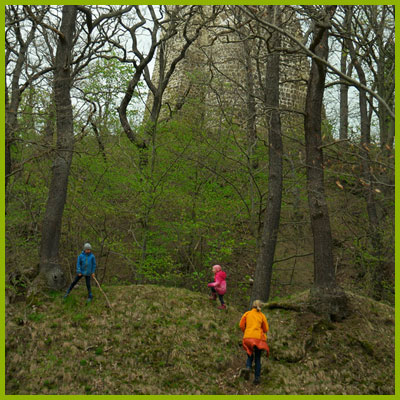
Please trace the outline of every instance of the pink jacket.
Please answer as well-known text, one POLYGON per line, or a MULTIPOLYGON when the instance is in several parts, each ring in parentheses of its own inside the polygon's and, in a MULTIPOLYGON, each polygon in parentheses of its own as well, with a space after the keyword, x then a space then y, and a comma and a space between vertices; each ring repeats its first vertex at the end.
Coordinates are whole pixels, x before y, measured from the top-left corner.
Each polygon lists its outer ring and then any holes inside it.
POLYGON ((221 271, 216 272, 214 278, 214 282, 208 284, 208 287, 214 287, 217 293, 221 295, 225 294, 226 292, 226 274, 224 271, 220 270, 221 271))

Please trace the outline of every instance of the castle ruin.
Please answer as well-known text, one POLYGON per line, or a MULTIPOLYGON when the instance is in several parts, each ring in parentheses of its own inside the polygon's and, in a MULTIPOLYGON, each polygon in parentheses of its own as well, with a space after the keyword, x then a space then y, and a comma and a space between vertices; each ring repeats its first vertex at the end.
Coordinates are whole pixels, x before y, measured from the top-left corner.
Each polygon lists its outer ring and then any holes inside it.
MULTIPOLYGON (((163 114, 182 109, 182 105, 196 99, 199 111, 203 110, 201 118, 206 119, 208 127, 212 127, 223 119, 230 118, 240 125, 245 126, 248 115, 246 104, 249 100, 249 89, 255 104, 257 127, 262 127, 265 111, 263 107, 263 83, 268 77, 268 71, 264 71, 268 52, 266 41, 257 39, 258 35, 268 39, 269 32, 241 13, 237 6, 225 6, 212 23, 204 26, 198 38, 189 48, 184 59, 178 63, 163 96, 163 114), (248 81, 250 76, 253 82, 248 81)), ((280 104, 283 127, 302 124, 302 114, 304 110, 307 82, 309 70, 309 61, 304 54, 282 52, 280 60, 280 104)), ((287 6, 277 6, 281 8, 282 15, 279 26, 298 38, 302 37, 301 27, 292 9, 287 6)), ((167 63, 172 61, 184 43, 183 35, 179 32, 172 41, 168 41, 164 50, 167 57, 167 63)), ((213 12, 213 6, 202 6, 201 13, 198 17, 198 21, 213 12)), ((255 6, 262 18, 267 18, 268 6, 255 6)), ((159 70, 159 56, 158 53, 152 79, 157 81, 159 70)), ((294 46, 281 34, 281 48, 289 48, 294 46)), ((147 103, 152 102, 150 94, 147 103)))

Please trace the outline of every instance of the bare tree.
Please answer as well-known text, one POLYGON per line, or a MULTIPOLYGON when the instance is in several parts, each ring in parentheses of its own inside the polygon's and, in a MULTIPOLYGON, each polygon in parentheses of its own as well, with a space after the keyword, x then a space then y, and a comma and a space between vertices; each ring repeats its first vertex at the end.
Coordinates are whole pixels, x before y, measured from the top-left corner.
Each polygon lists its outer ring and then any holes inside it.
MULTIPOLYGON (((335 282, 332 254, 331 232, 328 224, 329 216, 323 190, 323 165, 320 117, 317 111, 322 102, 324 88, 320 86, 325 80, 326 69, 338 76, 348 85, 353 86, 370 96, 367 100, 370 104, 373 99, 377 100, 380 106, 387 114, 387 119, 391 118, 393 124, 395 115, 389 96, 385 97, 369 86, 367 80, 355 79, 328 62, 327 33, 332 24, 328 13, 334 9, 314 6, 306 6, 298 8, 308 16, 309 20, 313 21, 314 27, 308 31, 302 41, 289 32, 271 23, 260 16, 250 12, 248 8, 241 7, 249 14, 253 16, 260 24, 278 31, 292 41, 293 47, 289 52, 301 51, 312 58, 312 76, 309 81, 308 96, 308 116, 305 122, 306 137, 308 141, 307 158, 308 187, 311 218, 314 232, 315 248, 315 281, 313 294, 315 300, 322 291, 317 287, 332 287, 330 291, 326 290, 326 296, 322 296, 316 304, 321 304, 321 310, 325 309, 328 313, 336 309, 338 313, 346 309, 345 298, 335 282), (313 33, 313 41, 311 46, 307 47, 306 44, 311 33, 313 33), (316 234, 319 230, 317 225, 322 228, 323 236, 316 234), (322 11, 324 18, 317 14, 322 11), (309 133, 315 132, 314 136, 309 133)), ((351 66, 346 72, 351 74, 351 66)), ((370 118, 371 114, 366 115, 370 118)))
MULTIPOLYGON (((134 6, 139 21, 128 27, 129 21, 125 22, 121 17, 118 22, 126 31, 122 34, 129 33, 132 43, 132 50, 134 54, 134 58, 129 58, 124 45, 121 40, 116 40, 112 38, 108 39, 113 46, 122 52, 122 56, 111 56, 122 62, 127 63, 132 63, 135 68, 135 72, 129 83, 124 96, 118 109, 121 124, 129 140, 141 149, 146 148, 146 143, 141 140, 132 128, 127 115, 127 109, 142 76, 144 70, 154 57, 156 50, 160 43, 159 36, 161 28, 161 22, 162 16, 158 16, 153 6, 148 6, 148 13, 150 14, 152 26, 149 28, 146 17, 143 14, 139 6, 134 6), (142 29, 148 32, 151 42, 146 54, 138 50, 138 33, 142 29)), ((105 59, 110 56, 104 55, 105 59)))
MULTIPOLYGON (((373 75, 373 84, 378 94, 388 103, 390 107, 394 108, 394 91, 395 87, 394 74, 395 62, 394 11, 394 7, 389 5, 375 6, 360 6, 361 10, 360 18, 367 18, 368 24, 362 23, 359 18, 355 18, 353 33, 357 41, 361 41, 364 48, 364 56, 362 61, 367 64, 369 69, 373 75), (365 39, 370 37, 370 41, 365 39)), ((380 101, 378 106, 375 110, 379 120, 379 129, 380 145, 382 149, 388 148, 390 154, 393 145, 394 137, 394 120, 389 114, 383 104, 380 101)))
MULTIPOLYGON (((339 136, 340 140, 347 140, 348 138, 349 110, 349 101, 348 97, 349 87, 346 82, 340 84, 340 121, 339 136)), ((351 76, 352 67, 353 67, 352 63, 348 63, 348 49, 346 45, 346 40, 343 38, 340 62, 341 73, 351 76)), ((351 19, 349 14, 347 14, 343 23, 346 30, 346 35, 350 31, 351 19)))
MULTIPOLYGON (((6 79, 10 77, 10 83, 6 82, 5 93, 5 172, 6 202, 7 200, 7 187, 10 177, 13 173, 13 165, 11 149, 15 141, 15 134, 18 128, 18 112, 22 95, 29 85, 38 78, 52 70, 52 67, 45 67, 38 65, 28 65, 27 61, 28 57, 28 50, 34 40, 37 33, 37 25, 36 21, 30 22, 25 12, 22 7, 11 5, 5 8, 6 22, 6 36, 5 40, 6 48, 5 60, 6 64, 6 79), (20 82, 24 78, 25 82, 20 82)), ((49 8, 37 6, 35 11, 37 21, 42 21, 49 8)))
MULTIPOLYGON (((157 61, 158 62, 157 75, 152 78, 147 65, 144 70, 144 78, 152 94, 150 110, 145 131, 146 139, 152 141, 152 169, 154 169, 157 126, 159 120, 164 92, 177 66, 184 58, 192 44, 199 38, 200 34, 208 24, 214 20, 219 12, 219 7, 212 6, 212 11, 208 16, 204 12, 204 7, 200 6, 174 6, 172 7, 167 7, 166 11, 169 18, 164 34, 167 39, 162 42, 158 48, 157 61), (167 40, 180 33, 183 39, 181 44, 178 49, 171 50, 167 40)), ((184 100, 181 100, 177 107, 182 108, 184 100)))
POLYGON ((58 261, 62 218, 67 192, 69 172, 72 160, 74 139, 73 134, 73 116, 70 92, 72 83, 71 70, 72 54, 77 13, 77 6, 63 6, 61 24, 57 46, 54 77, 54 95, 56 107, 56 127, 57 133, 56 156, 52 169, 52 175, 42 228, 42 236, 40 252, 40 269, 50 287, 60 290, 65 284, 63 271, 58 261))
MULTIPOLYGON (((189 49, 198 38, 206 25, 214 19, 218 11, 218 7, 212 7, 211 15, 205 15, 202 6, 179 6, 163 6, 156 11, 152 6, 147 6, 147 16, 151 16, 151 27, 140 6, 135 6, 136 14, 140 21, 131 26, 126 22, 121 20, 120 24, 131 35, 133 58, 119 57, 121 62, 131 62, 135 68, 135 73, 129 84, 124 97, 118 110, 122 126, 129 140, 136 145, 140 152, 139 165, 142 175, 151 158, 150 169, 143 176, 150 184, 148 188, 150 197, 154 196, 158 184, 152 184, 153 177, 156 163, 157 133, 164 93, 178 64, 183 61, 189 49), (127 115, 127 109, 142 75, 150 91, 147 101, 144 123, 143 136, 139 136, 132 128, 127 115), (145 51, 139 47, 138 34, 142 28, 149 32, 151 42, 149 48, 145 51), (149 68, 149 64, 157 51, 155 70, 151 75, 149 68), (173 40, 176 46, 170 46, 173 40), (175 39, 180 34, 179 40, 175 39)), ((141 219, 141 223, 144 230, 142 242, 142 259, 146 259, 147 251, 147 245, 150 215, 155 204, 150 204, 146 208, 141 219)), ((170 112, 175 113, 179 107, 184 106, 182 102, 170 112)))
MULTIPOLYGON (((370 147, 371 143, 371 115, 368 111, 368 100, 366 91, 362 88, 358 88, 359 94, 360 122, 360 154, 362 177, 365 184, 363 188, 363 192, 365 199, 368 216, 371 244, 374 251, 374 255, 378 261, 373 270, 373 296, 380 300, 383 292, 383 278, 384 264, 381 252, 383 248, 382 241, 382 235, 378 213, 378 208, 376 196, 374 180, 371 173, 370 147)), ((355 45, 351 39, 347 39, 347 46, 350 52, 351 59, 358 76, 359 80, 363 85, 367 86, 367 77, 363 67, 362 59, 358 56, 355 45)), ((380 125, 382 132, 383 142, 387 142, 388 138, 386 123, 382 122, 388 117, 381 107, 379 110, 384 115, 380 119, 380 125)), ((346 17, 352 18, 353 12, 353 7, 349 5, 346 9, 346 17)))
POLYGON ((235 86, 241 88, 245 93, 245 111, 242 116, 245 121, 245 128, 247 136, 247 148, 246 152, 247 160, 247 168, 249 172, 249 184, 250 222, 249 224, 250 230, 255 237, 259 235, 261 227, 261 223, 256 224, 260 219, 256 205, 257 201, 256 197, 258 189, 254 180, 254 175, 259 167, 259 161, 256 154, 258 140, 257 135, 257 102, 262 102, 266 99, 257 98, 256 92, 259 86, 263 86, 264 77, 257 73, 260 69, 260 50, 266 48, 265 43, 262 39, 258 40, 253 37, 253 32, 255 28, 248 23, 248 16, 239 8, 234 6, 229 9, 235 15, 235 21, 234 25, 231 29, 235 32, 242 43, 242 53, 237 54, 239 63, 242 62, 245 73, 245 79, 243 83, 238 81, 234 82, 235 86), (257 83, 257 77, 261 78, 257 83))
MULTIPOLYGON (((118 58, 122 62, 131 62, 135 68, 135 73, 129 84, 124 97, 118 110, 122 126, 129 140, 142 150, 142 165, 147 163, 147 151, 151 147, 153 152, 152 163, 154 169, 155 155, 155 146, 157 126, 160 115, 164 92, 177 66, 185 57, 190 46, 196 41, 204 27, 215 18, 218 11, 213 6, 213 12, 208 16, 203 15, 203 6, 174 6, 162 7, 157 10, 151 6, 147 7, 147 18, 140 6, 134 6, 139 21, 129 27, 128 22, 120 20, 120 24, 130 35, 132 43, 131 49, 134 57, 130 59, 126 56, 126 52, 121 43, 117 45, 123 52, 124 56, 118 58), (132 128, 127 115, 127 109, 142 75, 151 93, 147 102, 148 112, 145 125, 144 139, 140 139, 132 128), (148 49, 144 50, 139 47, 138 34, 142 28, 147 31, 151 41, 148 49), (171 49, 169 43, 176 35, 181 35, 183 39, 178 48, 171 49), (152 76, 148 67, 155 54, 157 49, 156 72, 152 76), (148 22, 148 15, 151 19, 151 27, 148 22)), ((184 106, 180 103, 179 107, 184 106)))
MULTIPOLYGON (((69 173, 73 156, 74 142, 73 110, 71 99, 71 91, 73 80, 90 62, 93 56, 104 44, 103 39, 96 43, 91 40, 91 31, 104 20, 115 18, 130 9, 120 9, 114 12, 106 13, 93 20, 90 10, 80 6, 63 6, 60 29, 50 25, 42 24, 46 29, 50 29, 57 34, 57 48, 54 63, 54 97, 56 109, 56 126, 57 140, 50 184, 45 214, 43 220, 40 253, 40 268, 41 276, 44 276, 48 286, 54 289, 61 289, 65 283, 63 271, 59 263, 59 251, 63 213, 67 195, 69 173), (87 30, 87 38, 81 42, 82 46, 78 54, 73 53, 79 36, 84 30, 85 26, 87 30), (81 24, 77 33, 77 22, 78 10, 86 15, 86 22, 81 24)), ((36 17, 30 12, 32 19, 36 21, 36 17)))
MULTIPOLYGON (((267 301, 269 297, 276 243, 279 229, 282 192, 283 168, 282 164, 283 150, 279 104, 280 75, 279 71, 280 67, 280 56, 278 51, 273 50, 280 47, 280 33, 275 31, 269 41, 270 49, 272 49, 272 53, 268 55, 265 73, 265 86, 264 91, 265 99, 264 103, 269 123, 268 129, 269 149, 269 172, 267 205, 264 218, 264 223, 255 273, 255 278, 251 296, 251 302, 257 299, 267 301)), ((268 6, 267 11, 270 22, 279 26, 281 23, 281 6, 268 6)))
POLYGON ((321 129, 322 115, 322 105, 325 85, 326 65, 318 60, 327 60, 329 51, 328 40, 331 19, 335 12, 337 6, 326 6, 320 11, 321 15, 315 22, 312 41, 309 48, 319 59, 313 59, 308 84, 305 112, 304 127, 306 143, 307 187, 310 215, 314 244, 314 284, 311 292, 314 309, 319 312, 326 313, 333 318, 341 318, 346 314, 347 310, 346 294, 337 287, 333 260, 332 239, 328 207, 326 201, 324 179, 324 166, 321 129))

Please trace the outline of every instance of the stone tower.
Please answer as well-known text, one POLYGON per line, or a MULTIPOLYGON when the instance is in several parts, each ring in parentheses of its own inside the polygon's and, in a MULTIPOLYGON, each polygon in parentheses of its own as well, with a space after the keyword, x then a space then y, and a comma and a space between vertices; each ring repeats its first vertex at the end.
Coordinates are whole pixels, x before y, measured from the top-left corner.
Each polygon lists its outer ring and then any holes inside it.
MULTIPOLYGON (((249 100, 248 96, 250 84, 249 77, 253 80, 251 92, 255 104, 257 127, 262 127, 263 103, 263 82, 269 77, 263 61, 269 55, 265 42, 252 39, 258 34, 268 38, 268 32, 258 26, 254 20, 249 22, 247 17, 235 6, 225 6, 214 20, 203 28, 198 38, 188 50, 185 57, 177 66, 163 96, 164 114, 187 104, 191 101, 197 101, 199 110, 203 110, 202 118, 207 120, 207 126, 211 128, 223 119, 230 118, 240 125, 245 126, 248 115, 246 104, 249 100)), ((280 77, 281 86, 280 95, 281 115, 283 126, 302 124, 302 114, 304 110, 309 64, 306 56, 294 53, 282 53, 280 77)), ((278 6, 282 13, 280 27, 288 31, 299 39, 302 35, 300 24, 291 8, 284 6, 278 6)), ((177 54, 185 41, 180 32, 164 49, 170 63, 177 54)), ((204 18, 211 15, 216 6, 203 6, 198 18, 198 23, 204 18)), ((268 6, 254 6, 258 13, 264 18, 268 18, 268 6)), ((282 34, 281 39, 281 48, 294 47, 282 34)), ((159 69, 157 57, 152 80, 157 80, 159 69)), ((151 94, 148 99, 148 104, 151 100, 151 94)))

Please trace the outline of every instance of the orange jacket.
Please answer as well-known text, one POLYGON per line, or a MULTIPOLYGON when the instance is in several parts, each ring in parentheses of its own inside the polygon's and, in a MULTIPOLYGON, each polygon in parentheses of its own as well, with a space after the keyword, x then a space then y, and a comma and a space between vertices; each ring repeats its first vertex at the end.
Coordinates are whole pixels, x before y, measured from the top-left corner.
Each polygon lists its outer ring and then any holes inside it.
POLYGON ((243 339, 248 338, 252 338, 261 340, 266 342, 267 338, 266 332, 267 333, 269 329, 267 320, 265 316, 261 311, 257 311, 254 307, 252 310, 247 312, 243 315, 239 324, 240 328, 244 333, 243 339))

